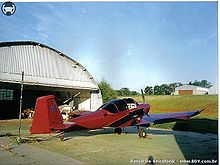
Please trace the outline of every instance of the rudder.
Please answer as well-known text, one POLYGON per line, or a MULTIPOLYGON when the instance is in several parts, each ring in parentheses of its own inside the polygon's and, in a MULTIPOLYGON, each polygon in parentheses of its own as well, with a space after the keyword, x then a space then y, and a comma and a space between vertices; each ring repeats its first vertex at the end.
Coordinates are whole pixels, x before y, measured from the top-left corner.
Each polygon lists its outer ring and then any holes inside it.
POLYGON ((65 129, 65 127, 63 123, 63 119, 61 114, 56 103, 54 95, 46 95, 48 96, 44 96, 37 98, 34 113, 35 111, 34 117, 32 123, 32 125, 30 129, 30 133, 33 134, 44 134, 53 132, 53 131, 65 129))

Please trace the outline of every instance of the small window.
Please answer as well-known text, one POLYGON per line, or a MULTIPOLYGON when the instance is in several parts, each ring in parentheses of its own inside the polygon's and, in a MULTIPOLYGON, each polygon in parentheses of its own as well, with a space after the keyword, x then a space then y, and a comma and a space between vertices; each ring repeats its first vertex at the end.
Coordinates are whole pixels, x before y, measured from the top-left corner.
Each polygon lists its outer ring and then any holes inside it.
POLYGON ((13 100, 13 90, 5 89, 0 89, 0 100, 13 100))
POLYGON ((135 101, 131 98, 124 98, 124 100, 128 103, 135 103, 135 101))
POLYGON ((124 99, 128 105, 129 107, 129 104, 133 104, 131 105, 136 104, 137 107, 139 105, 134 99, 130 98, 124 98, 124 99))

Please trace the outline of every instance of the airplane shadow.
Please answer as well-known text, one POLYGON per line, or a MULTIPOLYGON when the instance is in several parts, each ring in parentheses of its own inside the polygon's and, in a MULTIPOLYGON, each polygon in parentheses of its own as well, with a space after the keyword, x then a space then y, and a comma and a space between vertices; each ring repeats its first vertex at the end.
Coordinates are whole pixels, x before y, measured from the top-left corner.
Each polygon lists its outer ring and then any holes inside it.
POLYGON ((206 132, 218 134, 218 120, 215 120, 203 118, 196 119, 198 118, 192 118, 194 119, 190 119, 186 121, 177 121, 174 126, 173 129, 176 130, 187 131, 191 131, 203 133, 207 133, 206 132))
POLYGON ((69 132, 65 132, 64 134, 65 138, 69 138, 83 136, 92 136, 102 134, 113 134, 114 132, 114 128, 104 128, 104 129, 88 130, 73 131, 69 132))
MULTIPOLYGON (((217 162, 213 163, 212 161, 218 161, 218 120, 212 120, 204 118, 200 119, 192 119, 185 121, 179 121, 175 122, 175 124, 173 128, 173 130, 151 129, 147 129, 147 132, 152 134, 155 135, 166 135, 171 134, 174 136, 175 140, 185 159, 186 160, 202 161, 204 160, 211 161, 211 162, 206 164, 217 164, 217 162)), ((202 162, 197 162, 198 165, 202 162)))
MULTIPOLYGON (((86 136, 91 136, 103 134, 115 134, 114 132, 114 128, 103 128, 105 129, 89 130, 82 130, 78 131, 66 132, 64 134, 65 138, 69 138, 68 139, 73 137, 86 136)), ((144 128, 148 134, 159 135, 163 135, 172 134, 172 130, 164 130, 166 129, 162 130, 158 129, 157 131, 157 129, 151 130, 153 129, 144 128)), ((130 126, 132 127, 127 127, 125 128, 123 134, 122 132, 122 136, 124 134, 137 134, 137 128, 134 126, 130 126)))
POLYGON ((201 119, 191 119, 187 121, 177 121, 172 129, 177 130, 182 130, 180 131, 173 131, 174 136, 177 143, 180 149, 186 160, 218 160, 218 120, 212 120, 203 118, 201 119), (197 131, 195 132, 188 132, 190 131, 197 131), (209 133, 206 132, 208 131, 209 133))

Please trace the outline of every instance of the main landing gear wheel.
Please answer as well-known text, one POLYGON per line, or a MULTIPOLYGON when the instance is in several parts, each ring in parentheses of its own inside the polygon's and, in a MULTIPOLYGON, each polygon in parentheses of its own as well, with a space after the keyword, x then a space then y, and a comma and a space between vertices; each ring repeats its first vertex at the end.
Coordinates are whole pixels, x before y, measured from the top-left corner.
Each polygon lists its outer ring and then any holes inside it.
POLYGON ((138 137, 141 138, 146 138, 147 134, 145 131, 146 130, 141 129, 139 130, 138 131, 138 137))
POLYGON ((122 129, 120 128, 115 128, 114 132, 117 134, 121 134, 122 133, 122 129))

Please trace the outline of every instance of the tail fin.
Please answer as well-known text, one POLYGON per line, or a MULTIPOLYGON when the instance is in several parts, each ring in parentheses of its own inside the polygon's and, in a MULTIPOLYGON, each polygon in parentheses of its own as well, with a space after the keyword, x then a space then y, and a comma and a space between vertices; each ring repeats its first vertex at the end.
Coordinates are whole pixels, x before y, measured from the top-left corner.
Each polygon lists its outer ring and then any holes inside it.
POLYGON ((30 133, 33 134, 38 134, 51 133, 52 131, 65 129, 65 125, 63 124, 63 120, 62 115, 61 115, 53 95, 47 95, 49 96, 44 96, 37 98, 35 108, 35 112, 34 117, 32 123, 32 125, 30 129, 30 133))

